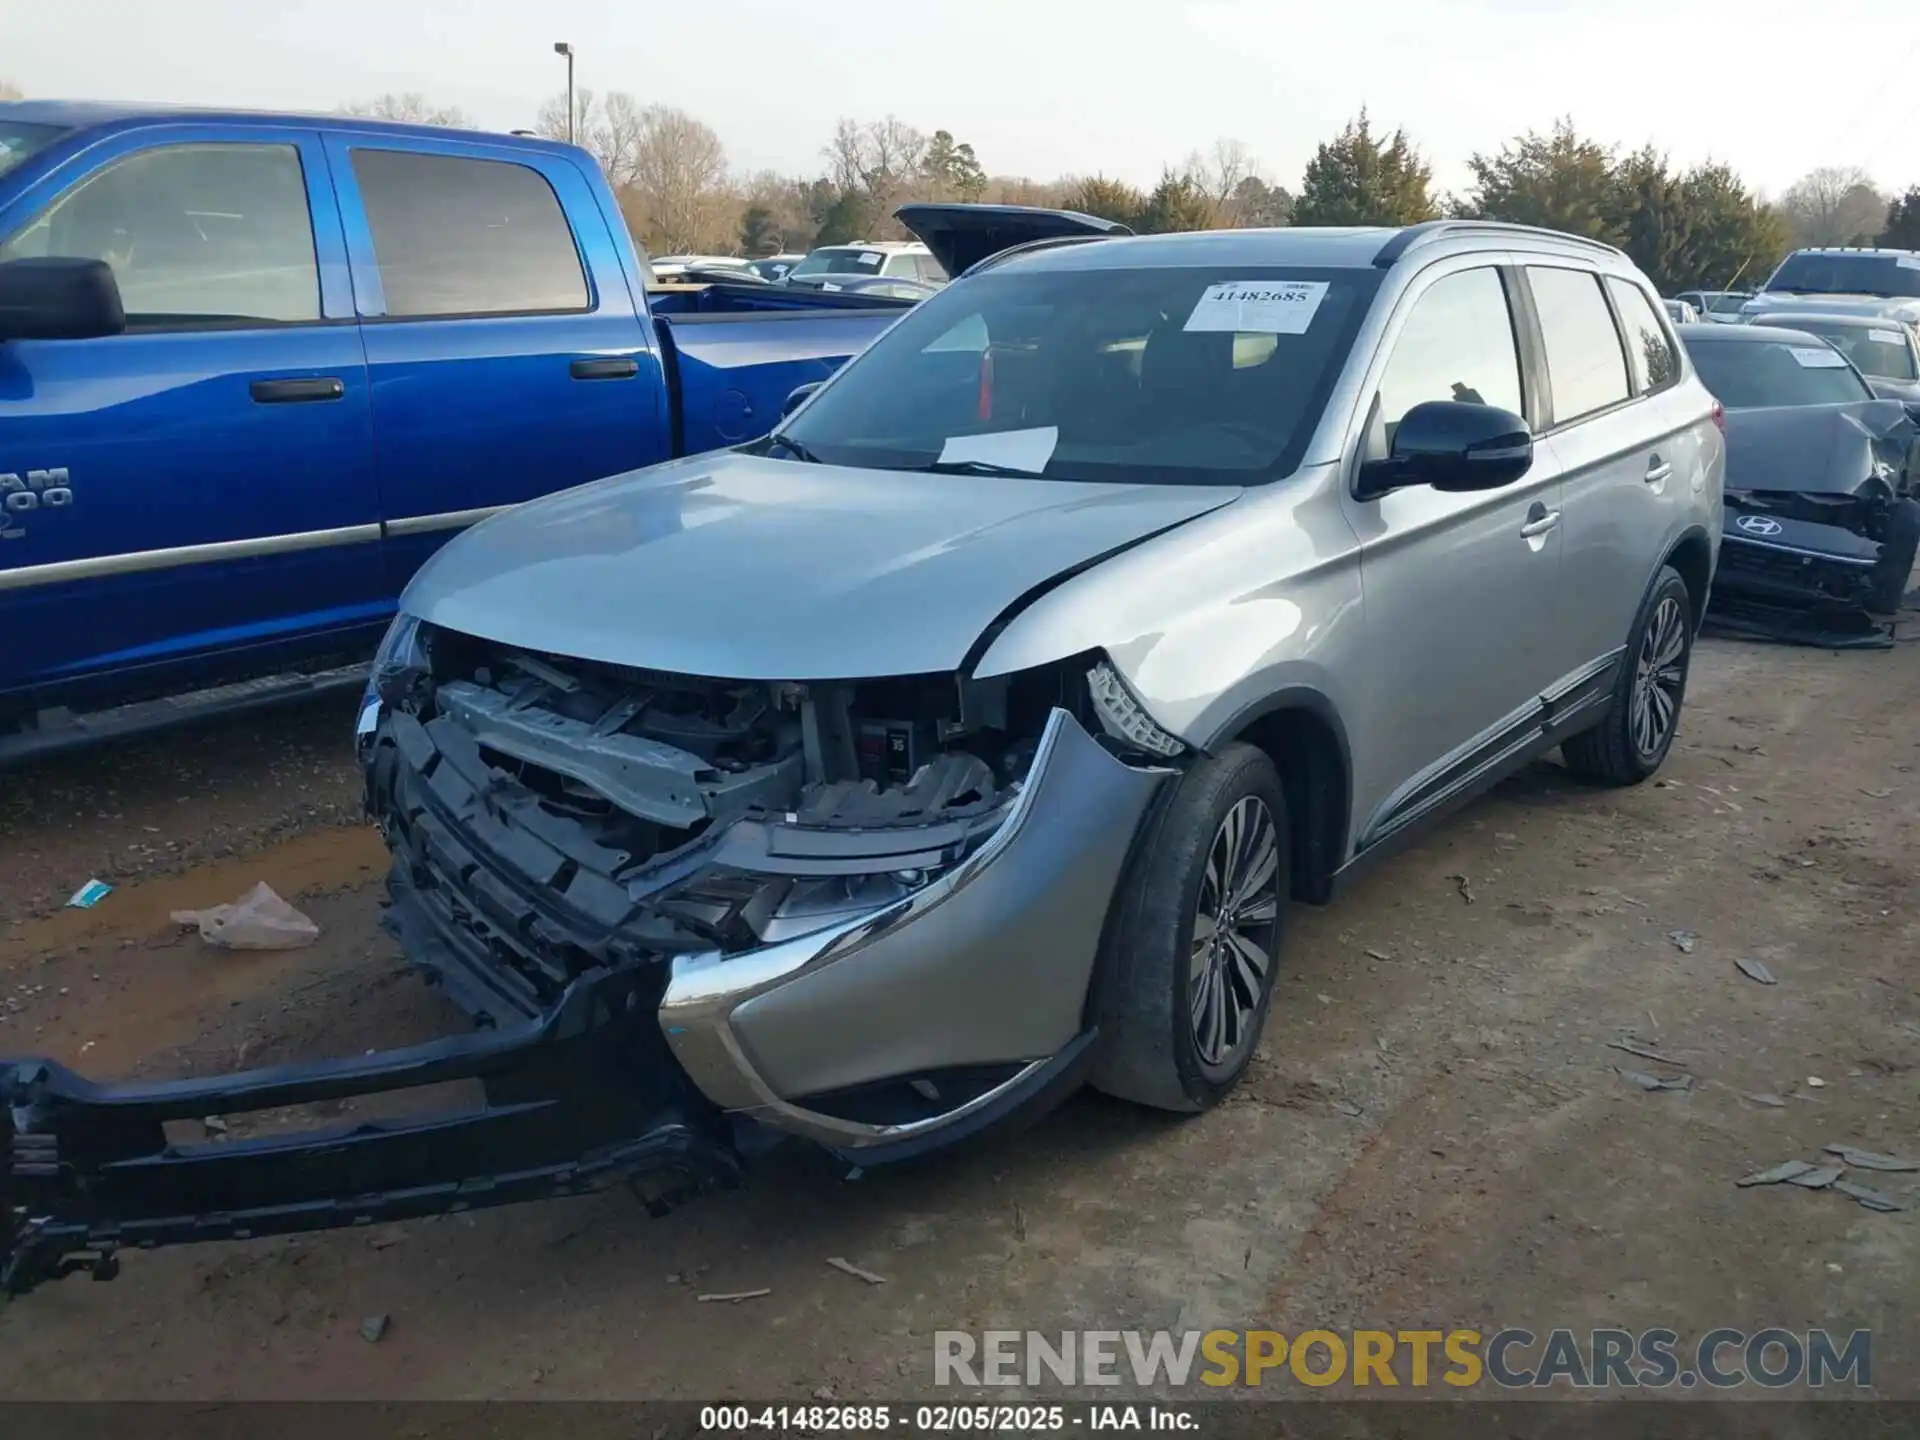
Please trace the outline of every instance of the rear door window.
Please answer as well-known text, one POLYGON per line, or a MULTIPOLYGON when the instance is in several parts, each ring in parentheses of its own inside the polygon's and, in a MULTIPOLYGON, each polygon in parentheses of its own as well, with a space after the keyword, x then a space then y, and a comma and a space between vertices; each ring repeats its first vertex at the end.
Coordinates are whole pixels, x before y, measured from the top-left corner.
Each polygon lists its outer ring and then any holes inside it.
POLYGON ((1651 301, 1638 286, 1617 277, 1608 277, 1606 282, 1626 336, 1634 393, 1645 394, 1657 392, 1678 381, 1680 370, 1674 344, 1655 312, 1651 301))
POLYGON ((580 312, 590 308, 589 290, 575 241, 559 201, 547 179, 530 166, 509 162, 355 147, 351 162, 372 234, 375 258, 389 318, 580 312))
POLYGON ((168 146, 129 154, 83 180, 53 202, 45 212, 0 247, 0 261, 49 256, 105 260, 114 273, 130 325, 142 328, 315 321, 320 318, 319 276, 303 166, 295 145, 209 143, 168 146))
POLYGON ((1627 360, 1596 273, 1555 267, 1529 266, 1525 271, 1535 304, 1544 343, 1552 398, 1552 424, 1563 425, 1628 399, 1630 390, 1627 360))

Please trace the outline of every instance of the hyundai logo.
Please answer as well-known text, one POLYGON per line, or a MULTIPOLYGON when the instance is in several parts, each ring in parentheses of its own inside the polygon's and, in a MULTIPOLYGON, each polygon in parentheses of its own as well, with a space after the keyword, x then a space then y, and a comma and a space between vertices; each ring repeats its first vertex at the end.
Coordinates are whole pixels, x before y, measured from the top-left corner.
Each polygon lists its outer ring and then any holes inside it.
POLYGON ((1766 537, 1776 536, 1782 533, 1783 527, 1780 522, 1770 517, 1758 515, 1743 515, 1738 518, 1736 523, 1740 529, 1749 534, 1766 537))

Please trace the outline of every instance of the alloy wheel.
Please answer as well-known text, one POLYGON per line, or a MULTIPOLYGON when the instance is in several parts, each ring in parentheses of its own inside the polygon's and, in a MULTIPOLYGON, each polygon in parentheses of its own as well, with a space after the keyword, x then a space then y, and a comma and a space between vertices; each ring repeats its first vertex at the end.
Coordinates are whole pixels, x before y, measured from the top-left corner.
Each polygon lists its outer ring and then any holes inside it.
POLYGON ((1270 807, 1259 796, 1247 795, 1238 800, 1223 819, 1211 843, 1196 905, 1189 970, 1189 1018, 1195 1047, 1203 1068, 1216 1075, 1230 1069, 1252 1042, 1275 956, 1281 900, 1278 834, 1270 807))
POLYGON ((1637 664, 1631 711, 1631 731, 1636 750, 1648 760, 1660 755, 1673 734, 1682 702, 1687 666, 1687 624, 1680 600, 1669 594, 1660 600, 1643 633, 1637 664))

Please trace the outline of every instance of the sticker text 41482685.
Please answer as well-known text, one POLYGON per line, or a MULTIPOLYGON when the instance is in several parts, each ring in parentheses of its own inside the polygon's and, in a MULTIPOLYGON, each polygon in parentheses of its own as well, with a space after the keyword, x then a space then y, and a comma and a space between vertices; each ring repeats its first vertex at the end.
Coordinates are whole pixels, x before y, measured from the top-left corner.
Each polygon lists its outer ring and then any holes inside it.
POLYGON ((1226 281, 1207 286, 1182 329, 1189 332, 1214 332, 1304 334, 1326 295, 1329 283, 1322 281, 1226 281))

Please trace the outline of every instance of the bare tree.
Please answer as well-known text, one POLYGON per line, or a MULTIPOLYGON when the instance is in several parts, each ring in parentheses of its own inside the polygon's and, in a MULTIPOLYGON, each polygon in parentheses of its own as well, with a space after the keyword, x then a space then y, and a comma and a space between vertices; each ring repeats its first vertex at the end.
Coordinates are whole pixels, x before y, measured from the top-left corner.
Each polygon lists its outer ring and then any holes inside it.
POLYGON ((560 140, 573 139, 584 145, 589 141, 594 120, 595 93, 591 88, 580 87, 575 90, 573 125, 570 133, 567 98, 564 92, 553 97, 543 104, 537 116, 534 127, 537 133, 548 138, 560 140))
POLYGON ((352 115, 406 122, 463 128, 476 128, 475 122, 456 106, 436 106, 419 92, 388 93, 343 107, 342 113, 352 115))
POLYGON ((829 167, 829 177, 842 194, 860 194, 867 201, 876 223, 889 222, 892 208, 920 178, 929 142, 924 134, 895 116, 879 121, 862 123, 844 117, 837 122, 833 135, 823 152, 829 167))
POLYGON ((1216 140, 1204 157, 1198 157, 1198 163, 1189 162, 1190 173, 1206 190, 1216 208, 1223 207, 1244 179, 1256 172, 1256 161, 1249 147, 1237 139, 1223 137, 1216 140))
POLYGON ((0 78, 0 102, 17 101, 25 98, 24 93, 18 85, 8 79, 0 78))
POLYGON ((647 244, 657 253, 734 248, 741 203, 728 184, 726 150, 715 131, 683 111, 668 106, 650 106, 633 112, 631 175, 623 184, 630 215, 637 211, 647 244))
POLYGON ((596 122, 586 134, 585 143, 599 161, 616 189, 633 184, 642 136, 645 126, 642 108, 629 92, 615 91, 607 94, 596 122))
POLYGON ((1854 166, 1828 166, 1815 169, 1796 182, 1781 197, 1780 206, 1794 228, 1796 241, 1803 245, 1843 245, 1879 234, 1891 199, 1876 188, 1866 171, 1854 166))

